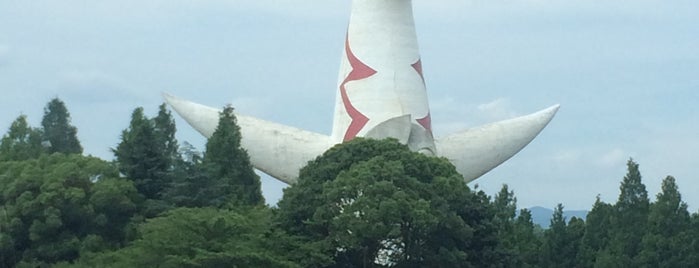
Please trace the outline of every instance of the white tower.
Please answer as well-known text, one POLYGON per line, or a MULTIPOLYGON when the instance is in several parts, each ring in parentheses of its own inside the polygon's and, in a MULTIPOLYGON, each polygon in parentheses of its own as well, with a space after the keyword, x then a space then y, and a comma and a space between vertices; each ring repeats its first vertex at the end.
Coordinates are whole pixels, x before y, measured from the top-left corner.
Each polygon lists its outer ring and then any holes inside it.
MULTIPOLYGON (((286 183, 295 183, 300 168, 335 144, 360 136, 374 138, 396 138, 413 150, 430 155, 443 156, 451 161, 467 182, 475 179, 497 166, 514 155, 535 138, 553 117, 558 109, 557 105, 529 115, 490 124, 439 138, 432 137, 431 120, 414 23, 411 0, 354 0, 341 63, 337 92, 333 130, 330 136, 306 131, 242 115, 236 113, 242 134, 242 146, 248 151, 253 165, 258 169, 286 183)), ((206 137, 210 136, 217 127, 219 110, 166 95, 166 100, 185 120, 206 137)))

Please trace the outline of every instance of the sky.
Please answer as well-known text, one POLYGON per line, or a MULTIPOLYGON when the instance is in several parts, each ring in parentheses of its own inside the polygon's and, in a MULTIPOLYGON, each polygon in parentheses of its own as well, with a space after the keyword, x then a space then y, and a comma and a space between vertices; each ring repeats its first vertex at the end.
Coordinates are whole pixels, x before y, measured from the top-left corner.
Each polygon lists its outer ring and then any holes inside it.
MULTIPOLYGON (((479 125, 535 112, 558 103, 562 107, 547 128, 528 146, 506 162, 469 185, 494 195, 505 183, 515 192, 520 207, 544 206, 550 208, 561 202, 567 209, 589 209, 598 195, 606 202, 616 202, 629 158, 637 162, 650 196, 653 200, 667 174, 675 177, 684 199, 695 212, 699 206, 699 44, 699 1, 602 0, 414 0, 414 13, 435 133, 438 137, 479 125)), ((347 0, 150 0, 91 1, 83 0, 0 0, 0 132, 4 132, 20 114, 27 115, 30 123, 39 126, 45 104, 56 96, 66 102, 86 154, 112 160, 110 149, 117 146, 121 131, 128 127, 131 112, 140 105, 153 117, 164 92, 214 107, 233 104, 237 112, 330 135, 339 67, 351 3, 347 0)), ((175 114, 180 144, 186 141, 203 151, 205 140, 175 114)), ((283 183, 263 175, 263 194, 272 205, 282 196, 283 183)))

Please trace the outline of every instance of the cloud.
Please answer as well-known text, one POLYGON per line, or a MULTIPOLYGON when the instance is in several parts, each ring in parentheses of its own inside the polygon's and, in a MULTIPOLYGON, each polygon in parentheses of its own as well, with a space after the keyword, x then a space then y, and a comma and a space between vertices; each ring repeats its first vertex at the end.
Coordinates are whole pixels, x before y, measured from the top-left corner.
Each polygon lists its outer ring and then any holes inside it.
POLYGON ((235 110, 235 111, 245 115, 260 117, 264 117, 268 115, 269 107, 273 106, 269 99, 262 96, 257 97, 236 97, 231 103, 235 110))
POLYGON ((511 118, 515 117, 519 114, 513 110, 509 100, 505 98, 499 98, 490 102, 481 104, 477 106, 477 110, 480 116, 489 121, 497 121, 511 118))
POLYGON ((619 148, 615 148, 602 154, 596 161, 596 165, 602 168, 615 168, 623 165, 624 163, 629 157, 628 153, 619 148))
POLYGON ((114 75, 97 70, 74 70, 61 73, 60 78, 59 88, 58 92, 63 95, 69 98, 84 102, 97 103, 112 102, 128 100, 138 100, 140 98, 135 89, 123 80, 114 75))
POLYGON ((478 104, 470 104, 461 102, 453 97, 442 97, 431 101, 430 106, 432 110, 434 129, 437 136, 447 135, 456 132, 481 125, 515 117, 519 115, 511 106, 509 99, 505 98, 498 98, 489 102, 478 104))
POLYGON ((432 115, 433 129, 436 136, 443 136, 467 129, 469 127, 473 126, 473 109, 474 108, 457 101, 454 97, 440 97, 442 98, 431 99, 430 104, 432 115))
POLYGON ((560 165, 564 165, 577 164, 579 163, 582 157, 582 155, 581 151, 577 150, 565 150, 557 152, 552 156, 554 162, 560 165))

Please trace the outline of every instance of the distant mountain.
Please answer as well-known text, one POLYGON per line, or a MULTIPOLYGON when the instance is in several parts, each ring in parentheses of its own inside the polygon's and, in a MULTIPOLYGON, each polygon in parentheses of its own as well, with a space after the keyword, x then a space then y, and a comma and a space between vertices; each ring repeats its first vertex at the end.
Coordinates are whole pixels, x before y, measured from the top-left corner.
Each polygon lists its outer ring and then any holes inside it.
MULTIPOLYGON (((531 211, 533 223, 539 225, 543 228, 548 228, 550 224, 550 221, 552 217, 554 210, 538 206, 529 208, 530 212, 531 211)), ((587 215, 588 211, 582 210, 564 210, 564 216, 567 222, 573 217, 581 218, 581 219, 585 220, 587 215)))

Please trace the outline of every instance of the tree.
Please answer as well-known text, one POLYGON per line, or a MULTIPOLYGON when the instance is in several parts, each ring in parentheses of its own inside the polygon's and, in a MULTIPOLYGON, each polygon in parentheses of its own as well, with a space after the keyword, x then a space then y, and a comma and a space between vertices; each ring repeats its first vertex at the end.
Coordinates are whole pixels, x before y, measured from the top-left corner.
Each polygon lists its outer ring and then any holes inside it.
POLYGON ((134 207, 139 201, 134 188, 129 181, 118 179, 118 173, 109 163, 95 158, 78 155, 53 154, 42 156, 36 159, 0 163, 0 183, 4 188, 0 195, 0 234, 0 266, 9 267, 26 265, 34 267, 43 266, 61 261, 71 261, 78 258, 82 251, 101 250, 117 247, 122 244, 129 225, 129 219, 134 216, 134 207))
POLYGON ((261 192, 260 178, 254 172, 247 153, 241 146, 241 133, 231 106, 226 106, 220 114, 219 122, 217 128, 207 142, 206 149, 202 165, 206 175, 213 184, 210 185, 202 191, 210 191, 213 206, 221 207, 227 204, 250 205, 264 205, 264 199, 261 192))
POLYGON ((176 126, 171 113, 166 107, 165 102, 159 106, 158 115, 152 119, 154 126, 154 131, 157 143, 161 148, 163 156, 168 163, 166 164, 170 172, 182 164, 182 158, 179 152, 179 147, 178 142, 175 136, 176 132, 176 126))
POLYGON ((688 265, 688 267, 699 267, 699 212, 692 214, 691 220, 691 224, 689 228, 685 233, 686 237, 689 241, 686 245, 682 252, 686 253, 686 262, 688 265))
POLYGON ((517 238, 515 232, 516 208, 516 197, 514 196, 514 192, 509 190, 508 186, 504 184, 499 193, 495 195, 493 202, 494 207, 496 212, 493 221, 498 227, 499 238, 503 246, 512 257, 510 258, 516 262, 509 265, 513 266, 523 266, 522 262, 519 258, 519 251, 517 238))
POLYGON ((54 153, 58 152, 66 154, 81 154, 83 150, 77 137, 77 129, 70 124, 70 115, 63 101, 57 98, 54 98, 48 103, 44 109, 44 115, 41 123, 43 128, 43 140, 48 143, 48 153, 54 153))
POLYGON ((567 229, 566 227, 567 246, 565 249, 566 255, 570 258, 566 261, 578 268, 582 262, 578 257, 581 247, 582 241, 585 231, 585 222, 580 218, 576 217, 572 217, 568 224, 567 229))
POLYGON ((139 211, 139 207, 143 201, 137 190, 131 181, 113 176, 98 179, 92 186, 89 197, 89 202, 95 213, 94 224, 93 228, 94 234, 98 236, 100 244, 96 245, 93 244, 91 250, 96 251, 107 249, 119 248, 125 245, 128 241, 132 240, 135 232, 136 224, 141 222, 139 211))
POLYGON ((172 148, 177 146, 174 137, 174 124, 168 113, 163 111, 165 107, 161 106, 161 111, 155 121, 146 117, 140 107, 134 110, 129 127, 122 132, 121 140, 116 149, 113 149, 120 172, 133 181, 139 193, 148 199, 155 200, 160 200, 172 180, 174 170, 174 166, 178 156, 172 148))
POLYGON ((607 203, 601 201, 599 194, 591 210, 587 215, 586 219, 585 230, 581 243, 577 258, 581 267, 595 267, 595 265, 599 255, 608 248, 610 237, 609 231, 612 227, 612 223, 611 223, 614 210, 613 206, 607 203))
POLYGON ((30 127, 26 119, 26 115, 20 115, 11 125, 6 136, 5 134, 0 142, 0 161, 20 161, 39 157, 45 150, 42 145, 41 138, 42 135, 40 130, 30 127))
POLYGON ((163 216, 152 219, 139 227, 140 238, 121 250, 86 256, 77 263, 76 267, 302 267, 289 260, 292 252, 289 248, 299 248, 304 246, 290 243, 288 238, 280 236, 272 230, 270 209, 261 206, 239 210, 233 210, 210 208, 179 208, 168 211, 163 216))
POLYGON ((514 246, 514 250, 517 254, 513 267, 539 267, 539 258, 541 243, 541 238, 537 236, 536 231, 537 226, 533 224, 531 212, 527 209, 521 209, 514 225, 513 235, 515 243, 514 246))
POLYGON ((650 212, 648 218, 648 227, 642 241, 642 249, 638 256, 639 262, 642 266, 649 267, 688 267, 687 258, 689 253, 684 250, 691 241, 687 232, 690 227, 690 216, 687 208, 687 204, 683 202, 674 177, 668 176, 662 181, 662 191, 657 195, 657 199, 650 207, 650 212))
POLYGON ((573 267, 575 255, 568 251, 570 247, 569 244, 566 220, 563 214, 563 208, 562 204, 558 204, 551 219, 549 229, 545 230, 541 256, 542 256, 541 263, 543 267, 573 267))
POLYGON ((620 190, 620 194, 617 203, 614 205, 615 211, 612 218, 612 223, 610 249, 613 257, 617 258, 614 262, 625 267, 636 266, 633 262, 636 256, 640 251, 642 238, 646 231, 649 208, 649 202, 645 186, 642 182, 639 170, 639 165, 630 159, 627 164, 628 172, 621 183, 620 190))
MULTIPOLYGON (((284 198, 280 201, 277 221, 282 228, 292 235, 302 236, 311 244, 321 247, 334 261, 333 267, 376 267, 387 266, 410 267, 456 267, 497 265, 507 261, 497 239, 496 225, 492 222, 495 212, 485 194, 472 192, 452 165, 444 159, 434 158, 412 152, 405 146, 394 140, 375 140, 358 138, 332 148, 302 169, 298 182, 285 190, 284 198)), ((328 266, 327 262, 312 266, 328 266)))

